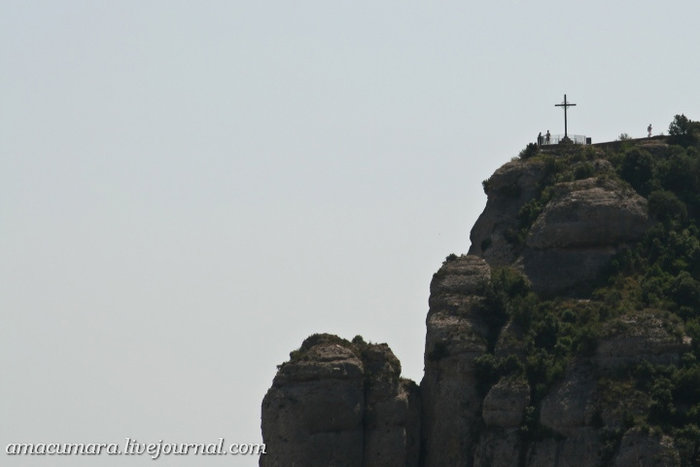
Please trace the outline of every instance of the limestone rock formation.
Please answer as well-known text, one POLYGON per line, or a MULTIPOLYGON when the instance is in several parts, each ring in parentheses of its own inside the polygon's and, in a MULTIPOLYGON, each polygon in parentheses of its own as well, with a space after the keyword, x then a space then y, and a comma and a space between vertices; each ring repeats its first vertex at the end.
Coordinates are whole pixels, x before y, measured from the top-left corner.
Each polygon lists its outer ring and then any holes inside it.
MULTIPOLYGON (((431 280, 427 314, 423 378, 419 386, 400 377, 401 365, 386 344, 367 344, 359 337, 350 342, 327 334, 311 336, 282 364, 262 404, 262 430, 267 453, 259 458, 262 466, 576 467, 697 465, 700 461, 700 439, 696 439, 700 408, 698 340, 700 333, 700 236, 695 222, 683 224, 692 213, 680 198, 699 199, 684 184, 679 196, 666 189, 649 194, 661 181, 639 190, 653 157, 661 158, 664 178, 692 166, 666 144, 656 144, 653 150, 608 154, 602 149, 571 150, 561 154, 542 153, 503 165, 483 184, 489 200, 471 232, 469 255, 449 255, 431 280)), ((621 142, 612 149, 624 151, 621 142)))
POLYGON ((599 434, 593 427, 585 427, 578 430, 572 436, 560 440, 549 438, 535 442, 531 445, 528 451, 525 464, 529 467, 601 467, 599 434))
POLYGON ((386 344, 367 344, 358 340, 352 343, 327 333, 309 337, 296 352, 292 352, 290 361, 282 364, 262 404, 262 431, 267 453, 260 458, 260 466, 402 466, 419 465, 420 405, 417 387, 414 383, 400 378, 400 364, 386 344))
POLYGON ((645 199, 636 193, 632 189, 610 179, 600 178, 589 178, 581 180, 556 184, 553 188, 554 195, 531 228, 527 241, 527 246, 534 249, 571 248, 594 247, 602 245, 615 245, 639 239, 648 226, 647 204, 645 199))
POLYGON ((525 380, 517 379, 509 379, 503 378, 489 390, 482 404, 482 417, 486 427, 479 438, 474 454, 474 466, 509 467, 518 467, 520 460, 520 454, 522 447, 520 427, 523 422, 526 408, 530 401, 531 389, 525 380))
POLYGON ((625 467, 629 466, 650 467, 678 467, 681 465, 678 453, 674 446, 671 438, 667 436, 644 433, 641 429, 635 428, 626 432, 622 440, 620 448, 614 462, 614 467, 625 467))
POLYGON ((487 426, 493 427, 510 428, 517 428, 521 426, 526 408, 530 401, 530 395, 531 389, 526 381, 518 379, 502 379, 490 389, 483 401, 483 410, 482 408, 483 419, 487 426))
POLYGON ((550 393, 542 400, 540 412, 540 420, 541 424, 559 434, 569 437, 576 434, 580 428, 590 426, 596 410, 594 396, 596 387, 594 373, 590 366, 575 363, 569 370, 562 381, 554 387, 550 393))
POLYGON ((678 320, 659 310, 648 310, 629 312, 608 324, 600 341, 597 348, 595 362, 602 368, 607 369, 626 366, 644 361, 655 364, 671 365, 678 364, 682 354, 690 350, 690 341, 683 334, 678 320))
POLYGON ((519 237, 528 226, 524 225, 521 210, 530 202, 537 201, 542 194, 542 185, 548 171, 545 162, 517 160, 500 167, 485 184, 488 200, 485 208, 471 231, 472 245, 468 253, 484 258, 491 267, 515 265, 523 269, 538 292, 552 294, 589 284, 624 245, 640 239, 649 225, 646 200, 629 187, 604 175, 611 170, 609 161, 599 160, 592 163, 596 176, 571 182, 560 182, 550 188, 551 196, 528 231, 523 245, 519 237))
POLYGON ((421 384, 423 407, 422 417, 425 465, 468 465, 471 461, 472 453, 470 448, 475 442, 473 426, 480 418, 480 401, 475 374, 474 360, 487 351, 487 329, 483 314, 487 311, 482 308, 487 285, 490 277, 490 269, 484 260, 474 256, 449 257, 434 277, 431 284, 430 307, 426 323, 425 375, 421 384))
POLYGON ((488 197, 486 207, 471 230, 471 246, 468 254, 484 258, 492 266, 501 266, 511 264, 516 260, 518 253, 513 241, 519 227, 518 212, 524 205, 538 194, 539 185, 546 173, 546 168, 544 163, 537 161, 514 160, 499 168, 485 183, 484 188, 488 197))
POLYGON ((563 291, 576 286, 588 284, 595 279, 621 246, 640 239, 649 226, 646 200, 631 189, 609 179, 601 178, 590 178, 576 181, 557 184, 553 188, 554 194, 530 229, 523 254, 523 268, 536 290, 549 294, 563 291))

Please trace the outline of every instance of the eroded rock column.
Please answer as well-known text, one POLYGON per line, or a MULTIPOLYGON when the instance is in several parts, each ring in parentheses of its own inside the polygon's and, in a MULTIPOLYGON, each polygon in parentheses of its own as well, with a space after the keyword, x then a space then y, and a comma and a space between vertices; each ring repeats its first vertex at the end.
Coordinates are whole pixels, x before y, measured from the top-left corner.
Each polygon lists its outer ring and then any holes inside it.
POLYGON ((462 466, 471 465, 477 424, 481 418, 481 402, 477 389, 474 360, 487 351, 487 327, 482 316, 483 310, 484 294, 490 278, 490 269, 484 260, 475 256, 450 257, 434 276, 431 285, 430 308, 426 322, 427 328, 425 358, 425 375, 421 384, 421 391, 423 407, 423 446, 424 466, 462 466))

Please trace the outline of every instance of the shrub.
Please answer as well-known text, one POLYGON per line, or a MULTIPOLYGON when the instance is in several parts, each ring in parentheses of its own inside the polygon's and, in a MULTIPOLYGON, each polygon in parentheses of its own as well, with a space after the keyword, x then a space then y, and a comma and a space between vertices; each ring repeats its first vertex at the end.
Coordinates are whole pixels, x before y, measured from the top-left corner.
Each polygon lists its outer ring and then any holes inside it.
POLYGON ((658 190, 653 192, 649 195, 648 202, 649 213, 664 224, 668 226, 673 222, 684 223, 688 215, 686 206, 673 192, 662 190, 658 190))
POLYGON ((530 143, 519 153, 519 157, 522 159, 527 159, 537 154, 539 150, 539 147, 534 143, 530 143))
POLYGON ((648 152, 637 148, 633 148, 624 155, 619 172, 620 177, 629 183, 636 191, 644 196, 648 195, 651 190, 651 182, 654 176, 654 161, 652 155, 648 152))
POLYGON ((489 191, 489 187, 490 179, 486 179, 482 181, 482 186, 484 193, 488 195, 489 191))
POLYGON ((593 176, 595 172, 594 168, 592 164, 587 162, 585 162, 576 166, 574 170, 574 179, 579 180, 589 178, 593 176))

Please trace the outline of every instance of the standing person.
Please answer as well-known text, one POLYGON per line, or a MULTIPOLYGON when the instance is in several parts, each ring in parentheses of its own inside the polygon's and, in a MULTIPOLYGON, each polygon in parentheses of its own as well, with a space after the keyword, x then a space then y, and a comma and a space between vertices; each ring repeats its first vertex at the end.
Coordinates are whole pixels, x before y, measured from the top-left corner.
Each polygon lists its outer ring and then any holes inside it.
POLYGON ((545 137, 546 144, 549 144, 550 142, 550 132, 551 131, 547 130, 545 137))
POLYGON ((541 131, 540 133, 539 131, 537 138, 537 145, 540 146, 542 145, 542 140, 543 140, 541 131))
POLYGON ((652 126, 650 123, 647 128, 648 135, 649 139, 652 135, 652 126))

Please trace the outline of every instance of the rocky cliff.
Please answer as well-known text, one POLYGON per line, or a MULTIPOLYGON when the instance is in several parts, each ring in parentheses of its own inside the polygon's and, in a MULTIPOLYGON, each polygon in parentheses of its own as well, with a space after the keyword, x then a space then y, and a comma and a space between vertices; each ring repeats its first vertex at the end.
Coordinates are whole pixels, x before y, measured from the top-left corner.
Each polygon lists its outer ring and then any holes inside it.
POLYGON ((700 153, 694 145, 671 146, 657 139, 652 146, 620 145, 610 148, 560 148, 553 152, 531 151, 500 168, 483 184, 489 200, 471 232, 471 247, 467 255, 450 255, 432 278, 426 326, 424 377, 419 386, 400 377, 400 364, 386 344, 367 344, 358 336, 351 342, 329 335, 313 335, 281 365, 262 406, 262 430, 268 453, 259 459, 262 466, 557 466, 700 466, 700 230, 696 224, 700 208, 700 153))
POLYGON ((367 344, 359 337, 350 342, 328 334, 317 334, 306 339, 299 350, 292 353, 290 361, 281 365, 270 389, 263 400, 262 411, 262 429, 266 445, 272 448, 259 460, 262 466, 417 466, 420 452, 420 401, 416 384, 400 378, 401 365, 386 344, 367 344))

